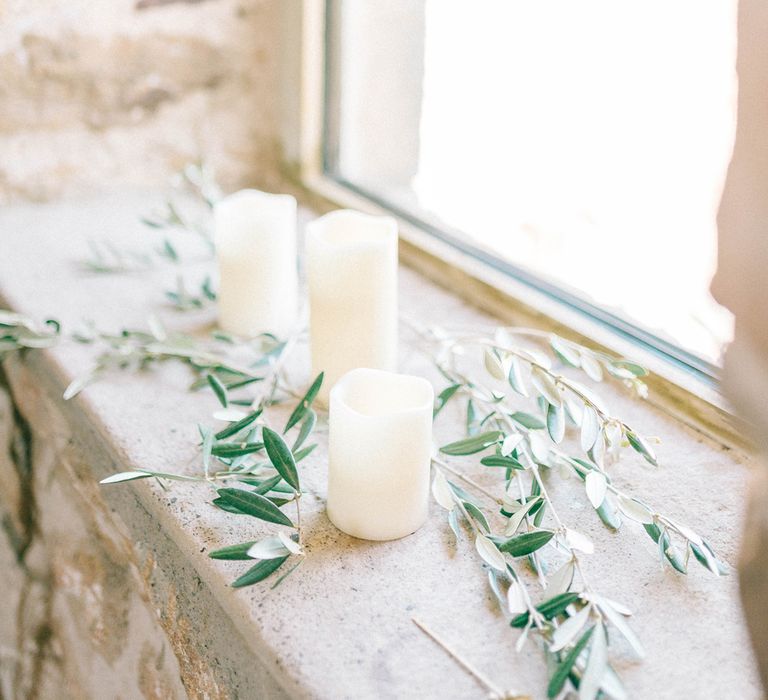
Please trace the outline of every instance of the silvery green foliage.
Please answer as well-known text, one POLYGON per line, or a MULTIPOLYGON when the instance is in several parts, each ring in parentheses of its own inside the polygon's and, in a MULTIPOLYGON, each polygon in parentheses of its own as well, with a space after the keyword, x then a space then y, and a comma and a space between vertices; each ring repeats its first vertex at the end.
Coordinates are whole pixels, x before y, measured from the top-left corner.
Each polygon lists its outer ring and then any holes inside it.
POLYGON ((596 550, 591 540, 562 521, 546 486, 548 478, 566 479, 608 529, 619 530, 626 519, 638 523, 658 546, 660 560, 677 572, 687 573, 690 556, 716 576, 727 572, 707 541, 692 529, 663 514, 639 496, 615 487, 610 476, 613 465, 627 449, 634 452, 655 468, 658 464, 652 441, 612 414, 593 386, 611 376, 640 397, 648 395, 643 379, 648 372, 638 364, 543 332, 514 328, 498 330, 493 337, 450 333, 440 329, 431 333, 436 366, 448 384, 436 399, 435 417, 450 403, 462 404, 466 417, 466 435, 439 448, 448 458, 475 455, 480 466, 499 476, 498 492, 488 491, 469 478, 460 466, 437 456, 432 495, 447 512, 452 531, 458 540, 462 522, 469 528, 487 572, 492 589, 512 627, 523 630, 516 647, 521 648, 529 637, 536 637, 545 653, 550 671, 548 697, 554 698, 569 684, 582 700, 604 696, 622 699, 626 694, 610 664, 608 641, 622 636, 640 658, 644 655, 643 647, 626 620, 632 612, 623 605, 602 596, 585 576, 580 561, 596 550), (521 563, 530 566, 545 592, 537 604, 518 571, 521 563), (493 503, 493 509, 446 477, 451 474, 468 484, 468 488, 493 503))
POLYGON ((26 349, 39 349, 51 347, 59 341, 60 326, 56 320, 48 320, 43 323, 38 323, 27 317, 10 311, 0 309, 0 361, 9 353, 26 349))

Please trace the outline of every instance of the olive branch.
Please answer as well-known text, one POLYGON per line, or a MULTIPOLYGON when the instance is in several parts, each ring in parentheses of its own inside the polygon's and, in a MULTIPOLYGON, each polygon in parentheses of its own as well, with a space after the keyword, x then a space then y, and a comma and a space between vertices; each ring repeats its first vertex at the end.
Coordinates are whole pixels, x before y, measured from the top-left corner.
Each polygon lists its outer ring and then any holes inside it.
POLYGON ((490 586, 511 626, 523 630, 515 646, 519 651, 530 636, 534 636, 547 657, 551 671, 547 694, 554 699, 569 682, 583 700, 591 700, 600 694, 618 699, 627 695, 609 660, 609 633, 612 628, 627 641, 640 659, 644 656, 643 646, 625 619, 632 614, 627 607, 602 595, 585 575, 581 560, 594 552, 594 545, 586 536, 564 523, 548 490, 545 475, 576 476, 591 507, 608 529, 620 530, 623 517, 641 523, 649 537, 658 544, 661 560, 680 573, 687 573, 690 555, 716 576, 727 572, 707 541, 691 529, 613 484, 608 470, 624 448, 631 448, 655 467, 658 463, 650 440, 610 413, 603 400, 587 387, 561 372, 565 369, 580 370, 596 383, 607 375, 619 380, 641 398, 647 394, 642 378, 648 374, 639 364, 585 347, 555 335, 529 329, 501 328, 490 336, 423 329, 410 323, 424 346, 434 348, 430 357, 448 384, 436 398, 435 418, 449 402, 465 399, 466 437, 442 446, 439 451, 448 457, 480 455, 479 464, 501 474, 499 495, 483 487, 448 460, 435 454, 432 490, 435 500, 447 511, 449 524, 458 541, 462 536, 461 522, 469 528, 477 551, 485 565, 490 586), (538 604, 517 568, 520 559, 529 563, 546 595, 538 604), (504 526, 500 531, 493 529, 486 505, 448 477, 460 479, 469 489, 490 503, 504 526), (548 550, 566 559, 550 574, 541 556, 548 550), (569 431, 578 447, 577 455, 561 447, 569 431), (520 339, 544 342, 551 356, 536 347, 521 343, 520 339), (525 400, 536 403, 533 412, 522 411, 518 405, 525 400), (553 370, 553 357, 563 369, 553 370))

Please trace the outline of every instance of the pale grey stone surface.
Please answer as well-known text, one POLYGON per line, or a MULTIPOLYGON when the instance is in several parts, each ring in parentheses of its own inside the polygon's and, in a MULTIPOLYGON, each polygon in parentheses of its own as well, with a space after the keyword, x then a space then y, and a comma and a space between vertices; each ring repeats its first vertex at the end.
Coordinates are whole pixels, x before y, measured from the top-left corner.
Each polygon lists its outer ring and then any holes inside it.
MULTIPOLYGON (((519 654, 513 652, 517 634, 505 625, 494 604, 472 546, 463 542, 455 553, 445 519, 435 504, 426 527, 406 539, 388 543, 359 542, 336 531, 323 514, 326 475, 324 443, 302 466, 303 481, 313 495, 305 499, 308 558, 278 589, 264 584, 235 592, 227 585, 248 564, 209 560, 209 550, 255 537, 271 528, 221 512, 209 505, 212 489, 175 483, 168 492, 149 482, 99 488, 95 481, 114 471, 138 467, 186 471, 195 453, 196 423, 207 421, 217 402, 209 392, 189 394, 187 372, 171 365, 138 375, 113 374, 65 405, 59 396, 70 379, 90 366, 91 348, 69 344, 5 364, 14 400, 32 430, 41 461, 33 460, 39 522, 35 537, 46 570, 53 573, 53 639, 73 682, 84 683, 80 697, 131 697, 139 681, 143 655, 161 666, 150 686, 193 697, 420 698, 483 698, 478 685, 411 623, 418 615, 496 682, 544 697, 545 674, 540 651, 529 645, 519 654), (99 596, 116 572, 121 614, 115 614, 99 596), (107 653, 97 641, 116 647, 107 653)), ((609 595, 636 610, 631 625, 648 647, 647 661, 637 664, 623 645, 618 665, 633 698, 757 698, 761 696, 738 603, 736 575, 718 580, 694 565, 688 578, 659 567, 653 543, 632 522, 613 535, 595 519, 578 487, 551 480, 563 515, 594 540, 600 553, 587 559, 587 573, 609 595)), ((145 249, 157 241, 136 222, 153 200, 140 194, 116 194, 87 201, 9 208, 0 214, 0 297, 8 306, 38 317, 56 316, 70 328, 88 317, 104 328, 143 326, 152 311, 176 328, 199 329, 213 320, 209 311, 181 316, 164 307, 162 291, 174 284, 171 266, 140 274, 97 276, 81 273, 73 262, 85 252, 84 238, 107 238, 134 249, 145 249)), ((646 435, 659 435, 662 467, 652 471, 631 455, 615 470, 615 480, 706 535, 725 560, 735 564, 748 468, 735 454, 618 392, 608 392, 613 410, 646 435)), ((423 322, 486 324, 492 320, 404 269, 401 274, 402 310, 423 322)), ((402 369, 435 377, 403 330, 402 369)), ((303 348, 291 369, 299 382, 309 378, 303 348)), ((6 566, 1 581, 7 589, 18 588, 19 576, 6 566)), ((437 424, 438 441, 449 434, 450 412, 437 424)), ((3 513, 12 507, 4 489, 0 502, 3 513)), ((2 628, 0 645, 9 646, 8 632, 2 628)), ((0 549, 5 563, 9 545, 3 540, 0 549)))

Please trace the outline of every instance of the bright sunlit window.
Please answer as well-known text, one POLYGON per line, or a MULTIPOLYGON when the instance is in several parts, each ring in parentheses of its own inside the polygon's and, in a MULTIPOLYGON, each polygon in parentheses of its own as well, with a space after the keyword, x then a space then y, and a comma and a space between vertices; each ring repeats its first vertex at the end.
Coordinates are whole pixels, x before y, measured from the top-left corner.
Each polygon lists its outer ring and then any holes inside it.
POLYGON ((505 0, 370 0, 364 3, 336 0, 330 9, 326 168, 331 176, 501 264, 512 273, 534 280, 604 317, 690 359, 692 365, 713 369, 732 333, 732 318, 712 300, 708 286, 716 265, 716 212, 732 148, 735 125, 736 1, 702 3, 695 0, 509 2, 505 0))

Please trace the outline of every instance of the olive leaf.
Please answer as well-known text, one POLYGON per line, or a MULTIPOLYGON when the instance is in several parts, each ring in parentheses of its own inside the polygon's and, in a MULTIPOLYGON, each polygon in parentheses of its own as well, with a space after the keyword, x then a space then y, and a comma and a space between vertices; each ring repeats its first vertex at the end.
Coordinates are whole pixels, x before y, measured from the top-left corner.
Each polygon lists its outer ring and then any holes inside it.
POLYGON ((506 457, 497 455, 483 457, 480 461, 481 464, 488 467, 500 467, 520 470, 524 470, 524 466, 516 459, 512 457, 506 457))
POLYGON ((547 544, 554 537, 554 532, 549 530, 539 530, 513 536, 497 545, 499 550, 514 557, 519 557, 531 554, 547 544))
POLYGON ((486 349, 484 353, 484 365, 489 374, 494 378, 500 380, 504 380, 506 376, 502 361, 495 349, 486 349))
POLYGON ((320 372, 313 382, 308 390, 291 414, 283 431, 284 434, 300 421, 311 406, 321 387, 324 379, 324 372, 320 372))
POLYGON ((601 623, 595 625, 595 630, 589 648, 589 654, 585 669, 579 684, 579 700, 595 700, 601 687, 603 678, 608 664, 606 635, 604 627, 601 623))
POLYGON ((452 511, 457 505, 450 487, 443 473, 439 470, 435 468, 432 486, 432 493, 437 503, 447 510, 452 511))
POLYGON ((216 440, 222 440, 235 435, 247 427, 251 425, 254 421, 258 419, 262 412, 262 408, 260 408, 248 414, 240 420, 231 424, 225 428, 219 431, 215 435, 216 440))
POLYGON ((294 456, 281 436, 271 429, 264 427, 262 431, 262 435, 267 454, 273 466, 285 480, 296 492, 300 492, 300 484, 294 456))
POLYGON ((250 558, 266 560, 286 557, 292 553, 285 545, 283 541, 277 536, 271 536, 254 543, 249 549, 247 553, 250 558))
POLYGON ((588 473, 585 478, 585 487, 588 499, 594 508, 597 509, 601 506, 605 498, 607 490, 607 481, 605 475, 601 472, 594 470, 588 473))
POLYGON ((489 431, 469 438, 450 443, 440 448, 440 451, 446 454, 456 456, 473 454, 481 451, 497 443, 503 435, 500 431, 489 431))
POLYGON ((565 433, 565 414, 562 405, 557 405, 550 403, 547 409, 547 416, 546 414, 548 432, 553 441, 558 445, 563 440, 565 433))
POLYGON ((233 588, 238 588, 252 585, 261 581, 268 577, 278 569, 288 558, 287 556, 273 559, 262 560, 237 579, 231 584, 233 588))
POLYGON ((224 560, 247 560, 252 558, 248 553, 250 549, 255 543, 254 541, 251 541, 233 545, 215 550, 209 553, 209 558, 224 560))
POLYGON ((293 523, 274 503, 264 496, 253 492, 232 488, 220 488, 217 492, 225 504, 233 506, 243 513, 262 520, 292 527, 293 523))
POLYGON ((506 563, 503 555, 492 541, 484 535, 477 533, 475 541, 475 545, 478 552, 485 562, 495 569, 504 572, 506 571, 506 563))
POLYGON ((632 431, 628 430, 625 433, 627 439, 631 447, 645 458, 648 462, 654 466, 659 466, 655 455, 652 449, 646 440, 632 431))
MULTIPOLYGON (((551 620, 565 613, 568 607, 581 600, 581 594, 574 592, 567 592, 552 597, 537 606, 536 609, 545 619, 551 620)), ((511 626, 517 628, 525 627, 528 623, 529 619, 529 613, 527 612, 513 618, 510 622, 511 626)))
POLYGON ((585 404, 582 414, 581 431, 580 444, 583 451, 588 452, 592 449, 598 436, 600 429, 600 423, 596 410, 591 406, 585 404))
POLYGON ((300 429, 298 434, 291 449, 292 453, 295 453, 304 443, 314 429, 317 419, 317 414, 310 407, 306 412, 302 421, 300 429))
POLYGON ((595 628, 591 627, 582 636, 557 667, 550 680, 547 691, 547 696, 551 699, 556 697, 562 689, 564 684, 570 673, 577 659, 588 642, 595 628))
POLYGON ((531 373, 531 378, 534 385, 541 395, 551 404, 559 407, 562 403, 562 396, 553 377, 539 366, 533 366, 531 373))
POLYGON ((652 524, 654 521, 653 515, 645 505, 634 499, 628 498, 624 496, 619 496, 618 501, 619 507, 622 513, 631 519, 643 524, 652 524))
POLYGON ((552 636, 552 641, 550 645, 550 651, 553 652, 559 651, 569 645, 575 638, 586 624, 589 619, 591 612, 591 607, 587 605, 574 615, 565 620, 554 632, 552 636))
POLYGON ((516 356, 510 356, 510 365, 508 375, 508 381, 513 390, 522 396, 527 397, 528 393, 524 383, 521 364, 516 356))
POLYGON ((206 377, 209 384, 213 390, 219 401, 224 408, 227 408, 229 404, 227 389, 221 381, 215 374, 209 373, 206 377))

